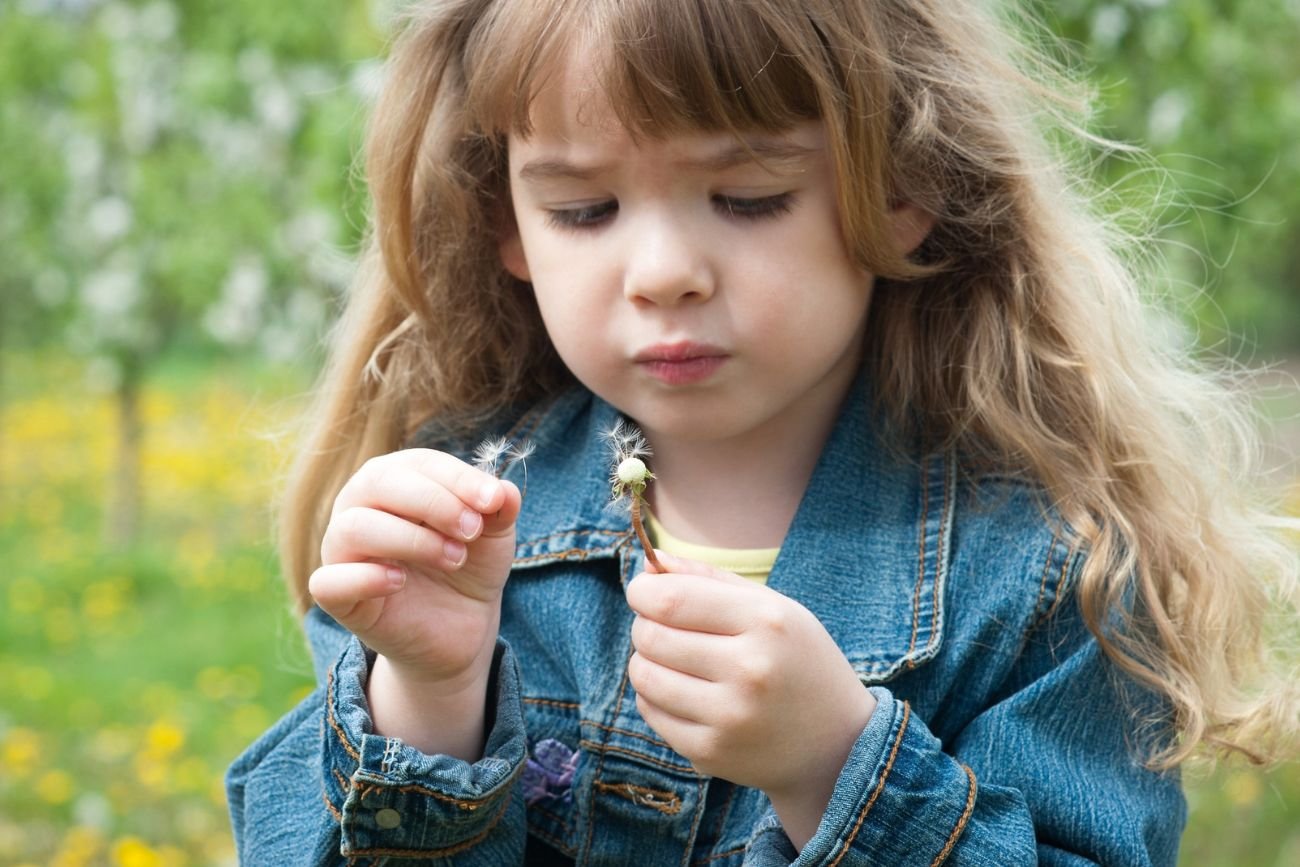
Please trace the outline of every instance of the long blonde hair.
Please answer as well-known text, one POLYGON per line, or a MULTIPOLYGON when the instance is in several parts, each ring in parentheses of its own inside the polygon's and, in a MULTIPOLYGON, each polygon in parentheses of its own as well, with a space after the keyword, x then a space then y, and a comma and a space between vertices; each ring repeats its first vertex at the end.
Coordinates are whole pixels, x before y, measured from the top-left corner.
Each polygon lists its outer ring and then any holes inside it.
POLYGON ((1127 237, 1110 229, 1050 136, 1088 137, 1067 119, 1084 104, 1065 99, 1051 66, 1017 43, 978 3, 955 0, 620 0, 428 0, 412 5, 394 46, 368 138, 366 167, 374 208, 366 252, 310 417, 306 447, 293 468, 282 510, 281 545, 284 574, 301 611, 333 497, 366 458, 399 448, 422 421, 434 416, 467 426, 498 409, 543 397, 573 381, 550 347, 528 287, 504 273, 496 244, 509 213, 505 163, 506 133, 527 134, 532 96, 573 45, 603 46, 603 84, 627 129, 658 137, 681 130, 780 130, 805 117, 824 121, 839 179, 844 242, 863 267, 878 275, 866 342, 877 394, 902 428, 918 429, 996 471, 1020 473, 1040 483, 1087 553, 1076 593, 1089 626, 1116 665, 1165 699, 1167 736, 1148 758, 1155 767, 1172 767, 1203 746, 1267 759, 1272 735, 1295 732, 1297 700, 1292 678, 1270 654, 1269 611, 1293 612, 1297 560, 1252 501, 1252 429, 1228 386, 1155 338, 1127 237), (918 203, 938 219, 933 233, 911 258, 897 259, 881 226, 892 202, 918 203))

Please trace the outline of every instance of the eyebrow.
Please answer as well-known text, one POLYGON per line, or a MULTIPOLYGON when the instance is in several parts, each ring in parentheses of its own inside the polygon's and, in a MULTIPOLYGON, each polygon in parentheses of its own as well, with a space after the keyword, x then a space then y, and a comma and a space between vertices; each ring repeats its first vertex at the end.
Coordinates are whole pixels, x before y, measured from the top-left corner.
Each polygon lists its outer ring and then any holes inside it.
MULTIPOLYGON (((719 172, 749 163, 756 163, 765 168, 795 170, 817 150, 787 141, 759 139, 753 141, 736 143, 714 154, 676 161, 675 165, 679 168, 713 172, 719 172)), ((522 181, 533 182, 557 179, 590 180, 608 171, 608 166, 603 164, 578 165, 559 159, 539 158, 521 166, 519 176, 522 181)))

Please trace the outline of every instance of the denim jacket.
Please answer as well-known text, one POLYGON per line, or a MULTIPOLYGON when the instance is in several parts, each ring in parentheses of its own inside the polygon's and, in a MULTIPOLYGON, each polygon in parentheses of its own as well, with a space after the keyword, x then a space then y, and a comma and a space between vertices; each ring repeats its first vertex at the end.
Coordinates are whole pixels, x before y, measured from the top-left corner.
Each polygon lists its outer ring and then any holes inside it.
MULTIPOLYGON (((320 686, 237 759, 227 774, 228 798, 241 862, 248 865, 429 863, 492 866, 554 862, 584 865, 869 865, 1174 865, 1186 810, 1177 775, 1151 773, 1135 756, 1124 688, 1083 623, 1071 591, 1082 559, 1076 542, 1043 505, 1040 491, 1018 480, 969 478, 946 453, 904 458, 884 445, 861 389, 856 389, 827 442, 769 578, 769 586, 803 604, 820 619, 879 703, 851 750, 815 836, 797 854, 763 792, 700 775, 640 718, 627 674, 632 616, 622 588, 644 565, 625 512, 609 507, 609 454, 601 436, 618 412, 585 391, 575 390, 523 418, 511 433, 538 446, 535 454, 509 474, 525 491, 513 571, 506 587, 489 701, 485 756, 475 763, 421 752, 372 730, 364 686, 373 654, 317 608, 305 617, 320 686)), ((464 453, 467 447, 425 437, 420 443, 464 453)))

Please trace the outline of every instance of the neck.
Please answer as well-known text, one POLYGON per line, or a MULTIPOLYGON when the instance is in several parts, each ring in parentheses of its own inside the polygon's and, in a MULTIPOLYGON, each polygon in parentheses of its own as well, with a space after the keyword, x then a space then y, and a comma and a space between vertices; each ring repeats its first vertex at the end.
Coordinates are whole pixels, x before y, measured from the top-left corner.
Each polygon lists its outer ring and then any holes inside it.
POLYGON ((803 412, 788 413, 760 428, 733 438, 703 441, 659 436, 651 440, 654 451, 652 463, 656 478, 648 493, 656 519, 673 535, 685 541, 727 548, 768 548, 781 546, 839 413, 843 392, 803 412))

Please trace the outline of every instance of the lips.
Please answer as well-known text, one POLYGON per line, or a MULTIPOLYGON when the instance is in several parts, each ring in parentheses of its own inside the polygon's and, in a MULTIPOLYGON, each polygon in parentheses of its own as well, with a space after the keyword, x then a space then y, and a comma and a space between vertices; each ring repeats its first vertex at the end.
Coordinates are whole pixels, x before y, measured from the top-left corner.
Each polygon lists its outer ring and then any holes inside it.
POLYGON ((659 344, 646 348, 635 355, 634 360, 638 367, 652 377, 670 385, 686 385, 702 382, 708 379, 726 362, 728 355, 725 351, 712 345, 689 342, 679 342, 668 344, 659 344))

